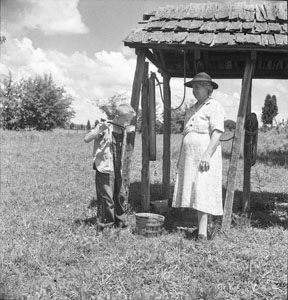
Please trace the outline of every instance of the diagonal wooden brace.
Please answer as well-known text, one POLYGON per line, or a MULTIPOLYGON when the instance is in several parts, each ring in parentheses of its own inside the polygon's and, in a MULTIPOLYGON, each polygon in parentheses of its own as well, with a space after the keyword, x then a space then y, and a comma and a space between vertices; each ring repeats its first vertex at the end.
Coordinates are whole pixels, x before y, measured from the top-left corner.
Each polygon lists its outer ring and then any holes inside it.
POLYGON ((238 111, 236 127, 235 132, 235 136, 232 151, 231 157, 230 164, 227 177, 228 178, 226 194, 225 201, 224 211, 222 223, 222 230, 226 231, 230 228, 233 203, 237 170, 240 153, 242 135, 247 108, 247 105, 249 97, 250 89, 252 82, 252 77, 254 65, 249 57, 246 61, 242 85, 239 108, 238 111))

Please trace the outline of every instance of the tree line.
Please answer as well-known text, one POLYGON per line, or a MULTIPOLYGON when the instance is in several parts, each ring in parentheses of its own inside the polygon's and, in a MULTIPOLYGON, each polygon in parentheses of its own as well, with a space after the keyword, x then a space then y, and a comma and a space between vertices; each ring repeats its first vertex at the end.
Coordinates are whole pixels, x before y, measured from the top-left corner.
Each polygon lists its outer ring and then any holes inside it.
MULTIPOLYGON (((45 74, 42 76, 37 75, 34 78, 22 79, 18 82, 12 80, 11 76, 7 79, 3 81, 0 93, 1 124, 4 129, 17 129, 51 130, 55 128, 68 128, 73 129, 78 128, 76 124, 71 123, 71 119, 75 116, 75 112, 71 107, 73 99, 62 87, 57 86, 53 80, 51 75, 45 74)), ((271 127, 278 113, 278 109, 276 96, 268 94, 264 101, 264 105, 262 109, 261 119, 264 128, 271 127)), ((180 133, 183 129, 185 112, 187 107, 183 106, 176 110, 171 109, 171 133, 180 133)), ((108 119, 114 119, 116 106, 123 100, 123 94, 116 94, 108 99, 104 104, 97 103, 99 108, 106 113, 108 119)), ((163 133, 163 115, 156 119, 156 132, 160 134, 163 133)), ((81 124, 81 129, 91 130, 101 120, 95 120, 91 123, 89 119, 86 126, 81 124)), ((225 128, 229 130, 234 130, 236 126, 234 121, 230 120, 225 120, 225 128)), ((141 108, 138 113, 136 129, 141 132, 142 113, 141 108)))
POLYGON ((42 76, 31 77, 27 79, 21 79, 19 82, 13 81, 11 76, 7 79, 3 81, 0 93, 0 99, 2 122, 1 122, 4 129, 21 129, 50 130, 57 128, 64 128, 69 124, 75 113, 71 106, 73 99, 70 95, 68 95, 63 87, 57 86, 53 80, 51 75, 45 74, 42 76))

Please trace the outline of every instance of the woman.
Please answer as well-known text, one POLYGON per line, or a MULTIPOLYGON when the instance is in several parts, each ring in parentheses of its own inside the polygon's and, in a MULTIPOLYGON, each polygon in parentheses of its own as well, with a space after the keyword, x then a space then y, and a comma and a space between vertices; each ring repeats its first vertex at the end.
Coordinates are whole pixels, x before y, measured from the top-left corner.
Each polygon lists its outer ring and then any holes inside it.
POLYGON ((207 240, 207 232, 208 214, 215 215, 223 215, 222 194, 222 155, 219 141, 221 135, 224 131, 224 110, 220 103, 211 97, 213 90, 218 88, 217 83, 213 82, 210 76, 203 72, 197 74, 193 79, 184 85, 193 88, 193 94, 198 102, 190 109, 186 113, 184 124, 183 138, 177 168, 178 168, 172 204, 173 207, 192 208, 197 210, 198 222, 198 239, 207 240))

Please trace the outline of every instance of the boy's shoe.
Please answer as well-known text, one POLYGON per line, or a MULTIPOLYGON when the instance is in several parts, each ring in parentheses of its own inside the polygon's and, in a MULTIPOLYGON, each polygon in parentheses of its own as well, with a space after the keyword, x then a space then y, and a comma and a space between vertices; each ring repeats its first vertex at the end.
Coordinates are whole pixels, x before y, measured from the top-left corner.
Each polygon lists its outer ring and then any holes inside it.
POLYGON ((103 231, 105 229, 113 228, 114 223, 105 223, 97 222, 96 227, 98 232, 99 231, 103 231))

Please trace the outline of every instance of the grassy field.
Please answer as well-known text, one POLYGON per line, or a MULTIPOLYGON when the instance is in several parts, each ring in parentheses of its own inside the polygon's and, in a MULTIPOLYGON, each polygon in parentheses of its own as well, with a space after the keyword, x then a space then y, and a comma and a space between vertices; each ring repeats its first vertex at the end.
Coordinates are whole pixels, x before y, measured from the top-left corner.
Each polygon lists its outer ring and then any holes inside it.
MULTIPOLYGON (((248 221, 237 212, 237 206, 242 196, 243 160, 239 161, 232 228, 226 235, 220 232, 205 245, 184 238, 182 234, 175 232, 166 232, 158 238, 147 238, 134 234, 135 214, 140 208, 141 152, 141 137, 137 135, 131 172, 130 207, 130 228, 125 230, 113 229, 98 233, 93 225, 88 225, 85 221, 95 216, 95 209, 92 204, 95 191, 91 157, 93 145, 82 142, 85 132, 61 131, 50 133, 1 131, 1 154, 0 265, 0 299, 57 299, 61 300, 70 299, 118 299, 186 299, 287 299, 287 232, 288 174, 287 151, 288 139, 285 133, 259 133, 258 161, 251 171, 252 213, 248 221)), ((157 136, 157 160, 151 163, 151 200, 161 199, 162 163, 162 136, 157 136)), ((172 140, 171 182, 173 187, 176 171, 175 167, 181 135, 173 135, 172 140)), ((226 184, 231 142, 223 143, 223 188, 226 184)))

